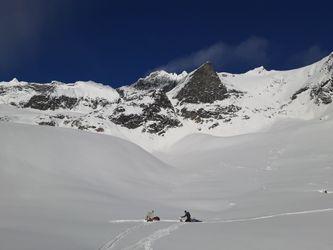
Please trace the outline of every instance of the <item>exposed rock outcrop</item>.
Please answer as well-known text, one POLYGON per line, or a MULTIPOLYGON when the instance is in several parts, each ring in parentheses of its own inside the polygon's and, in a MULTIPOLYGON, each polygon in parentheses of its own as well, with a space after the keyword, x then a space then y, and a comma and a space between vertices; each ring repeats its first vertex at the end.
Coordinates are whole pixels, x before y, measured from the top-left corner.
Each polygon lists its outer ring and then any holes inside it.
POLYGON ((66 96, 54 97, 47 95, 35 95, 23 106, 26 108, 30 108, 42 110, 54 110, 62 108, 63 109, 73 109, 73 107, 77 104, 78 100, 77 98, 69 97, 66 96))
POLYGON ((189 119, 193 120, 198 123, 202 123, 205 119, 210 119, 223 120, 226 122, 230 121, 230 118, 237 116, 237 112, 242 109, 241 108, 237 106, 233 105, 229 105, 227 106, 217 107, 214 109, 210 110, 206 110, 202 108, 201 108, 197 110, 189 110, 185 108, 180 109, 181 116, 185 118, 185 119, 189 119))
POLYGON ((332 103, 333 89, 333 79, 331 79, 324 82, 320 85, 313 88, 312 89, 310 93, 311 98, 313 98, 317 104, 323 103, 324 104, 328 104, 332 103))
POLYGON ((309 88, 309 86, 306 86, 301 88, 297 91, 291 96, 291 100, 295 100, 299 94, 300 94, 308 90, 309 88))
POLYGON ((179 91, 175 98, 182 102, 187 103, 212 103, 217 100, 222 100, 226 98, 227 90, 225 86, 221 81, 214 69, 211 63, 206 63, 193 72, 192 74, 188 76, 187 82, 183 88, 179 91))
POLYGON ((162 90, 155 90, 135 95, 135 99, 132 94, 126 102, 126 99, 115 108, 113 114, 108 117, 114 123, 130 129, 135 129, 142 126, 143 127, 142 131, 144 132, 155 133, 161 135, 163 134, 170 128, 178 127, 182 125, 180 121, 176 117, 174 108, 172 104, 166 95, 162 90), (143 100, 142 94, 146 97, 150 97, 149 102, 145 103, 143 100), (132 112, 127 111, 131 110, 132 112), (140 111, 139 113, 138 108, 140 111))

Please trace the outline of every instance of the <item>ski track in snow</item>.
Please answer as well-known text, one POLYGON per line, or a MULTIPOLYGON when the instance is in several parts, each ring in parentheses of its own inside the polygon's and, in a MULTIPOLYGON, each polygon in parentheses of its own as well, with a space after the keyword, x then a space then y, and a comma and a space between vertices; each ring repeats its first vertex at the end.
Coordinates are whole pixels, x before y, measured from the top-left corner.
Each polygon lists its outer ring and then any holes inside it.
POLYGON ((118 242, 124 238, 129 234, 135 230, 144 226, 146 224, 141 224, 128 228, 124 231, 119 234, 114 238, 110 241, 109 241, 99 248, 98 250, 103 250, 112 249, 118 242))
POLYGON ((141 219, 134 219, 130 220, 110 220, 109 223, 113 223, 115 224, 122 223, 126 223, 145 222, 145 220, 141 219))
MULTIPOLYGON (((134 219, 132 220, 110 220, 109 223, 117 224, 120 223, 129 223, 142 222, 150 224, 155 223, 157 222, 146 222, 145 220, 141 219, 134 219)), ((166 219, 165 220, 161 220, 158 222, 179 222, 179 220, 166 219)))
POLYGON ((153 250, 152 244, 157 240, 164 237, 168 235, 172 232, 176 230, 182 225, 185 225, 181 223, 176 223, 178 224, 173 224, 170 226, 166 228, 160 229, 156 231, 150 235, 142 239, 133 245, 126 248, 124 249, 127 250, 133 250, 138 249, 153 250))
POLYGON ((279 217, 296 215, 309 214, 316 213, 320 213, 333 211, 333 208, 328 208, 326 209, 308 210, 304 211, 294 212, 289 212, 277 214, 269 215, 258 217, 247 218, 241 219, 220 220, 205 222, 203 223, 226 223, 239 222, 243 222, 252 221, 261 220, 279 217))
MULTIPOLYGON (((127 250, 133 250, 138 249, 153 250, 152 246, 154 242, 170 234, 186 223, 175 223, 168 227, 160 229, 156 231, 132 245, 124 249, 127 250)), ((329 212, 333 211, 333 208, 325 208, 327 209, 305 210, 307 211, 289 212, 269 215, 257 217, 238 219, 220 220, 201 222, 204 223, 222 223, 245 222, 262 220, 279 217, 307 214, 320 213, 329 212)), ((151 225, 152 223, 140 224, 129 228, 124 231, 118 235, 110 241, 104 244, 99 250, 104 250, 111 249, 116 246, 117 243, 124 238, 129 234, 137 229, 142 227, 145 225, 151 225)), ((144 220, 113 220, 109 223, 123 223, 144 222, 144 220)), ((162 222, 178 222, 180 221, 174 220, 162 220, 162 222)))

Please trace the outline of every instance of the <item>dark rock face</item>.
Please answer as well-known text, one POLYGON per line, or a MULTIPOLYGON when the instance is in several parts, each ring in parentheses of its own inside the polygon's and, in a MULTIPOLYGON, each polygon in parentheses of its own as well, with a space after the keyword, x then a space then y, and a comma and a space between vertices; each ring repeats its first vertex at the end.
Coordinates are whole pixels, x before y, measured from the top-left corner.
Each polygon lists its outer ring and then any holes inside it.
POLYGON ((55 126, 56 125, 55 121, 41 121, 43 122, 39 122, 38 124, 44 126, 55 126))
POLYGON ((118 93, 121 99, 122 98, 124 97, 124 90, 119 88, 116 89, 116 90, 118 93))
POLYGON ((223 120, 227 122, 229 121, 231 117, 233 117, 237 116, 236 114, 241 108, 237 106, 233 105, 229 105, 229 106, 222 107, 218 107, 217 106, 215 110, 206 110, 202 108, 201 108, 197 110, 188 110, 184 108, 180 110, 181 116, 182 116, 186 119, 190 119, 193 120, 198 123, 202 123, 204 119, 214 119, 223 120))
POLYGON ((162 135, 170 128, 182 126, 181 122, 175 118, 175 112, 173 107, 170 101, 166 95, 162 90, 155 90, 145 94, 150 96, 154 101, 148 104, 140 103, 142 96, 136 96, 137 100, 132 96, 129 98, 133 106, 138 106, 142 109, 142 113, 138 114, 135 113, 131 114, 123 114, 126 110, 124 106, 127 103, 120 104, 116 109, 115 107, 113 114, 108 119, 114 123, 130 129, 134 129, 143 126, 143 132, 152 133, 162 135))
POLYGON ((146 127, 143 132, 155 133, 160 135, 165 133, 165 132, 168 128, 172 128, 182 126, 181 122, 179 120, 171 118, 170 116, 167 116, 160 113, 163 109, 168 111, 173 114, 175 114, 174 108, 173 107, 170 101, 164 92, 160 91, 155 91, 152 95, 155 101, 155 102, 145 107, 143 110, 144 115, 146 120, 149 121, 153 122, 146 126, 146 127))
POLYGON ((84 124, 84 122, 80 119, 79 119, 72 121, 71 126, 71 127, 75 127, 81 130, 87 130, 92 129, 96 130, 96 126, 92 125, 88 125, 84 124))
POLYGON ((130 129, 134 129, 144 125, 142 132, 148 132, 154 134, 163 135, 166 131, 169 128, 178 127, 182 125, 181 122, 175 119, 172 119, 164 115, 162 115, 154 113, 146 114, 148 113, 144 113, 140 115, 134 114, 127 115, 121 114, 117 117, 114 117, 110 116, 109 119, 116 124, 117 124, 130 129))
POLYGON ((333 89, 333 79, 329 79, 318 86, 313 88, 310 93, 311 98, 315 100, 315 103, 319 105, 321 103, 325 104, 329 104, 332 103, 333 89))
POLYGON ((124 115, 126 114, 121 114, 117 116, 109 116, 110 121, 111 121, 116 124, 130 129, 134 129, 139 127, 143 124, 144 120, 141 115, 134 114, 124 115))
POLYGON ((166 116, 157 114, 157 115, 154 116, 154 123, 150 124, 143 129, 143 132, 147 132, 159 135, 161 135, 165 134, 166 130, 170 128, 173 128, 182 126, 181 122, 180 121, 176 119, 172 119, 166 116))
POLYGON ((37 92, 42 93, 48 93, 52 92, 55 88, 55 86, 51 84, 31 84, 27 86, 29 87, 37 92))
POLYGON ((299 94, 300 94, 308 90, 310 88, 308 87, 304 87, 302 88, 297 91, 292 95, 291 100, 295 100, 299 94))
POLYGON ((322 65, 321 71, 328 75, 328 77, 326 81, 324 81, 317 86, 311 89, 310 95, 312 99, 314 99, 315 103, 319 105, 322 103, 323 104, 328 104, 332 103, 333 99, 333 53, 331 53, 328 58, 326 62, 322 65))
POLYGON ((111 103, 106 100, 101 98, 93 99, 86 99, 88 98, 82 99, 83 98, 79 99, 79 102, 83 101, 85 107, 86 106, 87 106, 93 109, 97 109, 100 105, 100 107, 104 107, 111 104, 111 103))
POLYGON ((6 91, 4 87, 0 86, 0 95, 2 95, 6 93, 6 91))
POLYGON ((95 99, 79 98, 70 97, 62 95, 62 96, 57 97, 53 97, 49 95, 45 94, 40 94, 42 95, 34 95, 28 102, 23 105, 24 108, 30 108, 42 110, 55 110, 60 108, 67 109, 72 109, 80 103, 80 102, 85 106, 89 107, 93 109, 97 109, 99 107, 105 107, 105 106, 110 104, 107 100, 99 98, 95 99))
POLYGON ((324 64, 321 70, 322 71, 327 72, 331 72, 333 78, 333 53, 331 53, 328 58, 326 62, 324 64))
POLYGON ((24 108, 30 108, 42 110, 55 110, 60 108, 67 109, 73 109, 73 108, 77 103, 77 98, 67 97, 68 96, 53 97, 46 95, 34 95, 24 106, 24 108))
POLYGON ((94 131, 101 133, 102 133, 106 130, 103 129, 105 128, 99 127, 94 131))
POLYGON ((166 94, 162 91, 153 91, 151 96, 153 97, 155 102, 152 104, 150 106, 151 109, 158 109, 158 113, 161 109, 161 108, 170 109, 174 111, 173 105, 172 104, 166 94))
MULTIPOLYGON (((58 114, 54 116, 50 116, 53 118, 61 119, 61 120, 65 118, 66 118, 66 116, 62 114, 58 114)), ((68 117, 68 116, 67 115, 67 117, 68 117)))
POLYGON ((244 92, 234 89, 228 89, 226 94, 223 96, 226 98, 234 97, 238 98, 243 97, 246 92, 244 92))
POLYGON ((18 91, 18 92, 22 91, 26 91, 33 90, 41 94, 44 94, 49 93, 53 91, 55 87, 53 85, 49 84, 40 84, 32 83, 28 85, 24 85, 20 86, 21 85, 16 86, 4 87, 0 86, 0 95, 3 94, 4 94, 8 91, 18 91))
POLYGON ((211 63, 206 63, 196 70, 190 77, 187 84, 181 89, 175 98, 185 103, 212 103, 217 100, 222 100, 226 98, 225 94, 227 93, 227 90, 223 83, 220 80, 216 72, 215 72, 211 63))
POLYGON ((111 104, 108 100, 101 98, 93 98, 85 97, 77 98, 64 95, 60 96, 52 96, 56 89, 58 85, 52 83, 48 84, 42 84, 31 83, 23 85, 5 86, 0 86, 0 95, 5 95, 9 93, 13 94, 21 92, 30 96, 32 96, 29 101, 19 102, 14 100, 9 104, 15 106, 26 108, 30 108, 42 110, 55 110, 60 108, 67 109, 73 109, 77 105, 81 104, 84 106, 89 107, 93 109, 101 108, 111 104))

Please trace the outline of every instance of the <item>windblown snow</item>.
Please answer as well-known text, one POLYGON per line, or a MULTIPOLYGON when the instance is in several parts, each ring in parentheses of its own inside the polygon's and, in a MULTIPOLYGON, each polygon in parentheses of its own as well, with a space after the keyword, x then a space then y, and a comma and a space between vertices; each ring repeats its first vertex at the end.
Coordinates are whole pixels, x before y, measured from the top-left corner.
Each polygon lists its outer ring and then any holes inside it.
POLYGON ((210 103, 188 103, 174 98, 180 89, 191 83, 194 72, 169 77, 167 72, 156 72, 132 85, 116 89, 92 82, 33 84, 14 80, 0 85, 0 250, 37 250, 178 249, 224 249, 243 250, 273 249, 300 250, 309 249, 330 250, 333 245, 331 234, 333 227, 333 107, 330 101, 331 56, 313 65, 289 71, 269 71, 261 67, 242 74, 218 73, 218 77, 228 90, 228 98, 210 103), (231 121, 223 122, 214 115, 216 106, 220 110, 231 105, 241 107, 239 111, 229 113, 231 121), (203 223, 180 223, 179 218, 185 209, 203 223), (160 222, 148 223, 143 220, 147 210, 153 210, 161 218, 160 222), (213 115, 208 118, 186 118, 189 110, 201 110, 205 117, 208 111, 213 115), (165 133, 159 135, 161 122, 167 122, 165 133), (216 122, 220 124, 212 129, 207 128, 216 122), (143 115, 147 121, 141 124, 143 115), (162 86, 159 77, 164 78, 162 86))

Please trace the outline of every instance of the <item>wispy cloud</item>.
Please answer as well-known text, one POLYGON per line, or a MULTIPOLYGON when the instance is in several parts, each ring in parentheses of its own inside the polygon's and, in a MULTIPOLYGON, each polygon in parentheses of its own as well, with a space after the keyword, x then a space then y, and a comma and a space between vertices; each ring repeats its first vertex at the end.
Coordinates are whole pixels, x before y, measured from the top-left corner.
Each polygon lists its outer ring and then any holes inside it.
POLYGON ((320 60, 321 59, 329 54, 329 51, 321 48, 321 47, 317 45, 313 45, 307 49, 293 55, 287 60, 287 66, 292 67, 299 67, 308 65, 320 60))
POLYGON ((207 61, 211 61, 214 65, 220 68, 223 67, 240 64, 245 65, 252 65, 256 66, 264 64, 268 62, 268 56, 267 52, 268 46, 268 42, 266 39, 258 37, 251 37, 237 44, 229 44, 222 42, 217 43, 198 51, 180 58, 175 59, 164 65, 158 68, 163 69, 171 72, 175 72, 183 70, 191 70, 199 66, 203 63, 207 61))

